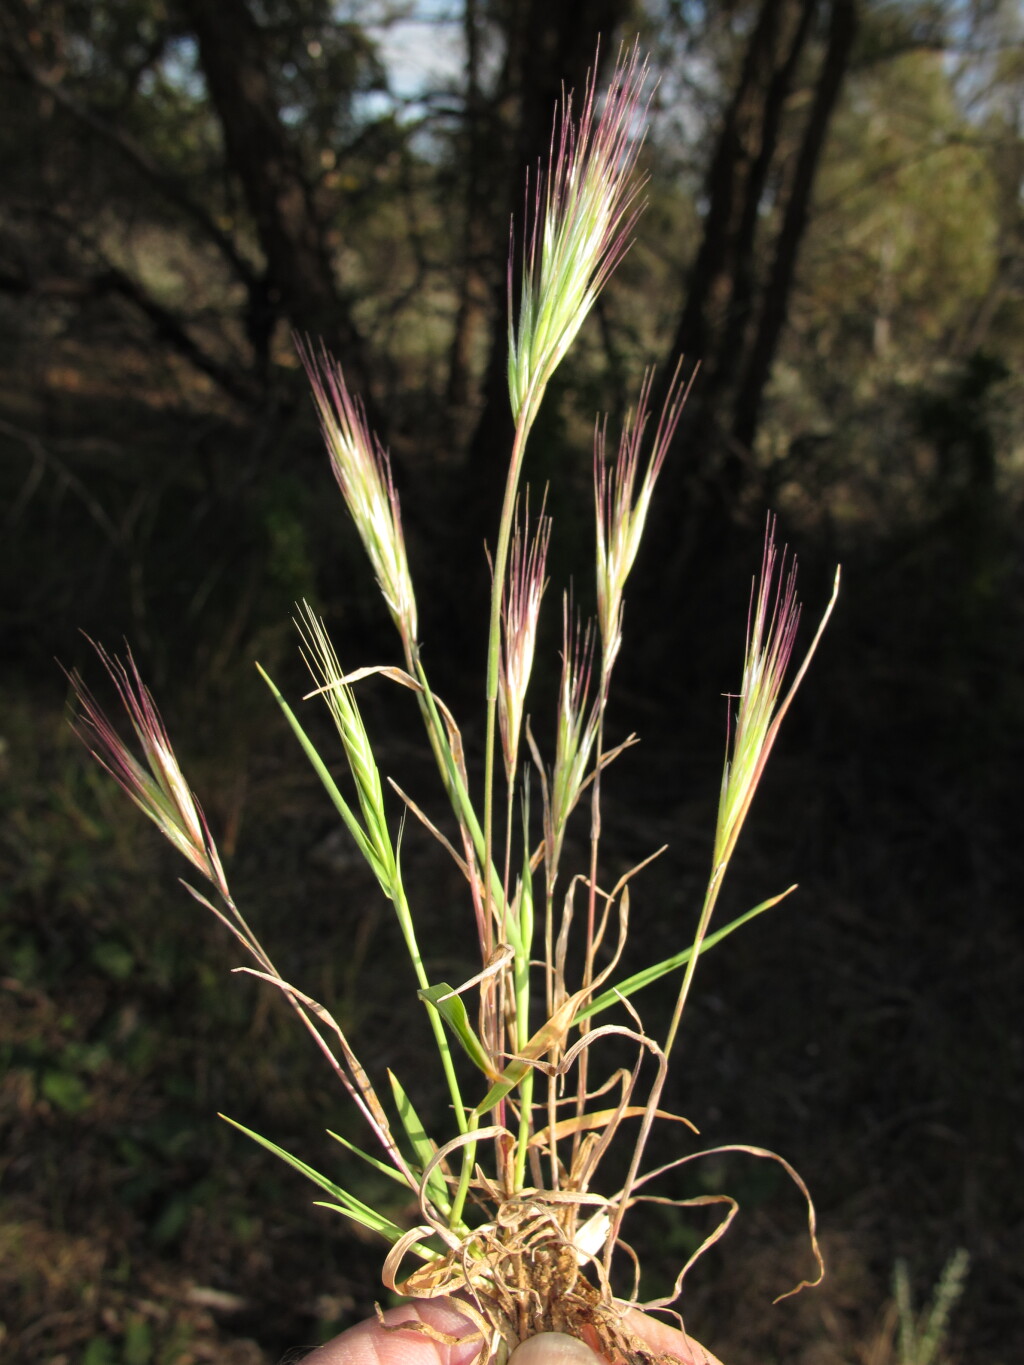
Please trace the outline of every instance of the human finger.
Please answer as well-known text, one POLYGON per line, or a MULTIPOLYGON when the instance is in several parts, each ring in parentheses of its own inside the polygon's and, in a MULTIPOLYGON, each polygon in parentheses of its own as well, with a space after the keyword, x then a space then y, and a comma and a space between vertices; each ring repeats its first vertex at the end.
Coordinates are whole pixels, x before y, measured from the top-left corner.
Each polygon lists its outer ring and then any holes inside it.
MULTIPOLYGON (((307 1356, 305 1365, 472 1365, 481 1344, 472 1324, 448 1299, 416 1300, 384 1312, 382 1321, 371 1319, 358 1324, 307 1356), (428 1331, 421 1330, 417 1323, 425 1324, 428 1331)), ((656 1353, 676 1358, 682 1365, 722 1365, 719 1360, 686 1334, 632 1308, 623 1319, 629 1331, 639 1337, 656 1353)), ((602 1359, 583 1341, 563 1333, 539 1333, 523 1342, 510 1356, 509 1365, 599 1365, 602 1359)))
POLYGON ((384 1312, 381 1319, 368 1319, 347 1330, 306 1357, 302 1365, 471 1365, 479 1350, 480 1342, 472 1323, 447 1300, 415 1300, 384 1312), (426 1331, 415 1324, 425 1324, 426 1331))
POLYGON ((508 1365, 606 1365, 602 1358, 583 1341, 568 1334, 553 1332, 542 1332, 527 1338, 509 1356, 508 1365))
POLYGON ((637 1309, 628 1309, 624 1321, 629 1330, 639 1337, 656 1352, 674 1357, 684 1365, 722 1365, 717 1357, 685 1333, 637 1309))

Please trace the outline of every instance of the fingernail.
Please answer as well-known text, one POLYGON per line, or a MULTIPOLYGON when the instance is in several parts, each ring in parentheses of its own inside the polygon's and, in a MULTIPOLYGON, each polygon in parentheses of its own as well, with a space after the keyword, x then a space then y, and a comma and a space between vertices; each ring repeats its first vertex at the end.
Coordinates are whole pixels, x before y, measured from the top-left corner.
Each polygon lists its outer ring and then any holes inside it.
POLYGON ((514 1350, 509 1358, 509 1365, 599 1365, 601 1358, 582 1341, 567 1334, 551 1332, 543 1332, 530 1337, 514 1350))

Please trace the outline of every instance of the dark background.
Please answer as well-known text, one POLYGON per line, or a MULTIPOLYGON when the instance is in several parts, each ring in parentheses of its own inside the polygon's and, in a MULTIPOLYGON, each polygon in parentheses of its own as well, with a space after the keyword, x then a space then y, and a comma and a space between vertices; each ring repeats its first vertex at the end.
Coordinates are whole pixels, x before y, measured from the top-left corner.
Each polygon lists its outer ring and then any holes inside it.
MULTIPOLYGON (((659 81, 643 164, 651 178, 637 240, 552 388, 525 474, 556 517, 547 624, 532 710, 540 737, 557 665, 558 594, 592 597, 591 436, 595 412, 623 413, 646 363, 702 362, 631 587, 611 731, 644 739, 609 771, 605 824, 612 867, 672 847, 634 886, 634 967, 676 951, 692 934, 710 851, 728 691, 738 685, 747 599, 768 508, 799 555, 809 625, 843 561, 841 603, 778 746, 725 892, 723 918, 798 879, 801 890, 703 963, 675 1062, 671 1104, 694 1118, 706 1141, 775 1147, 803 1173, 816 1198, 830 1270, 824 1289, 772 1308, 770 1299, 809 1270, 798 1197, 763 1164, 739 1158, 686 1178, 681 1193, 729 1188, 745 1214, 687 1281, 687 1325, 730 1365, 923 1365, 897 1331, 893 1267, 904 1264, 919 1309, 959 1246, 972 1264, 945 1346, 948 1362, 1008 1365, 1024 1355, 1021 997, 1021 586, 1024 82, 1017 4, 791 0, 724 3, 487 3, 415 7, 413 30, 390 11, 311 0, 4 0, 0 7, 0 627, 3 633, 0 868, 0 1354, 11 1363, 272 1362, 371 1311, 382 1250, 318 1209, 300 1179, 215 1119, 220 1109, 330 1169, 347 1169, 323 1129, 360 1130, 277 1000, 228 972, 238 954, 174 881, 184 870, 70 736, 61 663, 101 680, 79 629, 115 648, 128 638, 227 858, 233 889, 287 975, 333 1005, 375 1076, 391 1064, 443 1122, 401 941, 251 667, 257 657, 293 698, 305 689, 289 616, 302 596, 322 610, 346 667, 399 658, 320 445, 290 333, 324 337, 395 458, 431 679, 462 719, 472 762, 480 756, 485 538, 494 536, 509 431, 503 318, 509 215, 521 208, 525 168, 545 156, 556 95, 638 31, 659 81)), ((436 851, 411 833, 405 857, 434 979, 468 976, 469 907, 436 851)), ((384 770, 431 809, 431 768, 404 697, 371 686, 364 702, 384 770)), ((657 1210, 633 1234, 657 1293, 699 1240, 699 1221, 657 1210)), ((671 995, 648 992, 642 1009, 662 1032, 671 995)))

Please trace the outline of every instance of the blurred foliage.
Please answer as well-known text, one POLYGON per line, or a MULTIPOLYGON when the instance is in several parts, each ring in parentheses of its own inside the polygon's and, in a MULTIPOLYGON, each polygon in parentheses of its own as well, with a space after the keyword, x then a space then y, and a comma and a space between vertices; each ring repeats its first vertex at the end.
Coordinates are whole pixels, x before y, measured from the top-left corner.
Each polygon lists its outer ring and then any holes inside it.
MULTIPOLYGON (((15 1365, 262 1362, 370 1310, 379 1253, 309 1208, 298 1183, 215 1121, 218 1107, 329 1168, 340 1157, 321 1130, 356 1125, 277 1003, 228 973, 233 952, 175 884, 179 868, 68 737, 59 672, 84 657, 79 627, 114 647, 129 636, 228 857, 239 899, 302 985, 334 1002, 372 1065, 416 1073, 415 1000, 392 976, 392 926, 342 845, 250 666, 259 657, 294 698, 304 687, 288 620, 300 596, 323 606, 347 664, 391 660, 385 617, 333 489, 288 334, 306 322, 269 267, 267 220, 254 207, 208 90, 200 46, 184 0, 83 3, 10 0, 0 17, 0 619, 5 667, 0 694, 0 1352, 15 1365)), ((969 1248, 973 1271, 946 1345, 951 1362, 1020 1358, 1022 1089, 1019 760, 1024 744, 1020 511, 1024 470, 1024 49, 1015 5, 860 0, 858 39, 827 139, 764 413, 724 530, 679 580, 658 563, 625 614, 630 685, 615 707, 654 744, 622 757, 607 784, 624 867, 666 840, 673 849, 634 896, 645 959, 677 948, 704 865, 723 721, 721 695, 733 688, 764 507, 775 506, 800 554, 806 599, 823 600, 834 559, 844 559, 845 596, 777 759, 732 893, 801 878, 800 896, 703 969, 677 1107, 717 1139, 765 1142, 792 1156, 819 1196, 833 1267, 823 1294, 769 1309, 791 1278, 799 1216, 759 1168, 722 1172, 749 1212, 689 1289, 688 1323, 727 1359, 882 1365, 895 1345, 889 1275, 897 1257, 933 1285, 954 1246, 969 1248)), ((412 94, 394 79, 403 6, 276 0, 247 6, 270 83, 266 106, 306 193, 295 229, 326 255, 346 346, 395 453, 430 666, 440 691, 465 712, 483 656, 455 609, 487 581, 468 432, 480 412, 506 266, 503 185, 521 174, 492 154, 484 209, 473 196, 472 118, 513 158, 522 63, 513 5, 470 5, 447 27, 430 8, 421 47, 456 55, 412 94), (471 313, 463 355, 467 422, 450 413, 459 319, 471 313), (470 230, 475 211, 502 223, 486 254, 470 230), (473 14, 480 48, 475 73, 458 45, 473 14)), ((553 587, 588 595, 590 441, 595 410, 627 407, 645 357, 666 358, 707 209, 701 184, 760 4, 635 6, 661 75, 646 160, 653 176, 638 239, 551 396, 531 483, 553 482, 549 503, 579 555, 552 565, 553 587)), ((798 69, 758 221, 757 270, 765 268, 824 41, 824 4, 798 69)), ((460 979, 459 880, 413 837, 438 978, 460 979)), ((398 780, 429 804, 430 767, 407 746, 408 705, 369 689, 366 714, 398 780)), ((657 1293, 702 1228, 662 1211, 635 1234, 657 1293)), ((531 7, 542 47, 558 7, 531 7)), ((665 509, 682 552, 689 508, 665 509)))

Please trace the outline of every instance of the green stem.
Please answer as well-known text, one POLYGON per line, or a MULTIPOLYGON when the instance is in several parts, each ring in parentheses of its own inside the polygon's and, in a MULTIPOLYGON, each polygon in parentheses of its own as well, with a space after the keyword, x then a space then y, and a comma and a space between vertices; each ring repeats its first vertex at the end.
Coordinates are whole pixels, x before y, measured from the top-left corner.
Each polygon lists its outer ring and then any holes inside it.
MULTIPOLYGON (((583 986, 589 988, 593 979, 598 857, 601 829, 600 806, 600 788, 603 752, 603 728, 610 680, 607 670, 602 663, 599 700, 599 713, 595 743, 595 763, 591 799, 590 857, 586 945, 583 986)), ((589 1052, 585 1048, 579 1057, 577 1087, 577 1115, 581 1117, 586 1106, 589 1052)), ((581 1134, 578 1130, 573 1136, 571 1160, 575 1162, 581 1141, 581 1134)), ((590 1025, 586 1019, 579 1019, 577 1023, 581 1037, 589 1032, 590 1025)))
POLYGON ((404 641, 407 670, 421 683, 423 691, 417 693, 417 701, 432 750, 448 796, 457 813, 462 809, 461 795, 455 788, 458 776, 451 761, 447 735, 427 683, 417 642, 404 641))
MULTIPOLYGON (((669 958, 635 973, 604 992, 579 1012, 574 1022, 589 1018, 605 1010, 653 982, 685 965, 693 955, 694 950, 692 945, 669 958)), ((712 933, 707 933, 700 943, 698 951, 703 953, 720 943, 733 932, 780 902, 796 888, 792 886, 785 891, 768 898, 712 933)))
MULTIPOLYGON (((520 1087, 520 1117, 514 1176, 514 1188, 518 1191, 525 1185, 528 1148, 532 1125, 532 1106, 534 1087, 535 1069, 530 1065, 523 1078, 520 1087)), ((517 957, 515 964, 516 1038, 517 1050, 522 1051, 528 1041, 529 1027, 529 946, 533 932, 525 933, 526 927, 521 925, 526 946, 524 958, 517 957)))
MULTIPOLYGON (((456 817, 467 829, 482 869, 487 869, 486 876, 491 895, 497 904, 502 893, 497 870, 486 858, 484 834, 461 775, 452 758, 446 731, 417 652, 413 660, 415 674, 423 689, 419 699, 425 715, 427 728, 446 786, 446 790, 456 817)), ((514 935, 516 927, 512 925, 509 933, 514 935)))
MULTIPOLYGON (((497 724, 497 699, 500 668, 501 610, 505 577, 511 541, 515 504, 527 438, 532 420, 528 395, 517 422, 506 485, 493 566, 487 655, 486 690, 486 721, 484 799, 484 856, 487 869, 492 866, 494 783, 497 724)), ((491 887, 489 877, 485 885, 485 915, 491 915, 491 887)))
MULTIPOLYGON (((477 1146, 476 1140, 466 1144, 462 1151, 462 1162, 459 1181, 449 1220, 449 1227, 454 1229, 461 1226, 463 1213, 468 1193, 470 1180, 475 1161, 477 1146)), ((462 1127, 462 1132, 474 1132, 480 1127, 480 1116, 475 1113, 470 1113, 468 1127, 462 1127)))
POLYGON ((728 865, 727 861, 719 861, 715 866, 709 881, 691 953, 688 960, 663 1050, 667 1061, 675 1041, 703 943, 714 909, 725 872, 728 865))
POLYGON ((532 1128, 532 1107, 535 1072, 531 1066, 523 1078, 520 1088, 520 1100, 521 1108, 514 1175, 514 1187, 517 1192, 524 1187, 526 1182, 526 1168, 528 1153, 528 1145, 532 1128))
MULTIPOLYGON (((467 1132, 467 1120, 448 1039, 438 1011, 427 1005, 427 1013, 441 1058, 460 1133, 467 1132)), ((411 911, 400 881, 396 881, 393 891, 393 902, 406 946, 421 990, 428 990, 429 984, 416 938, 411 911)))

